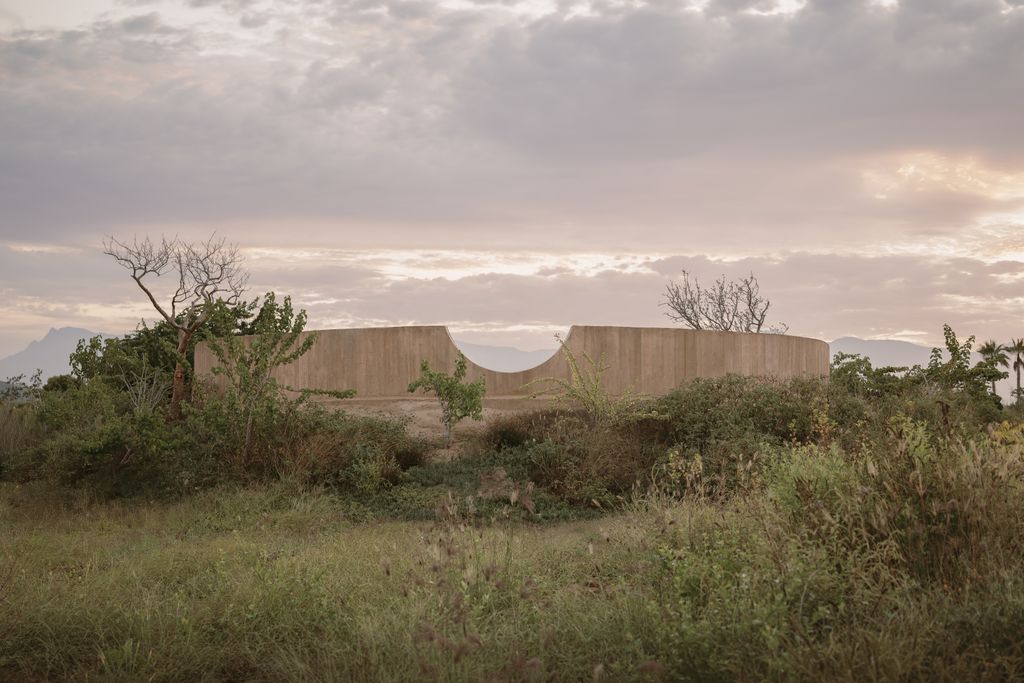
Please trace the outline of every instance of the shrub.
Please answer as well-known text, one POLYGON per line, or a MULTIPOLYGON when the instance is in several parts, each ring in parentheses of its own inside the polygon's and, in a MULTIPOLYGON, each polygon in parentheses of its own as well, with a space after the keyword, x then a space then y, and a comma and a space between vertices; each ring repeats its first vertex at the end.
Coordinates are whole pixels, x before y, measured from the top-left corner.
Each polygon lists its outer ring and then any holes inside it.
POLYGON ((35 405, 0 401, 0 478, 16 477, 16 473, 25 471, 30 452, 37 447, 45 432, 38 419, 35 405))
POLYGON ((846 449, 858 450, 864 442, 884 439, 888 421, 900 414, 927 424, 930 431, 949 437, 970 438, 982 433, 987 424, 1004 418, 999 398, 989 391, 989 383, 998 372, 989 362, 970 367, 972 337, 961 344, 949 326, 944 326, 946 350, 934 349, 927 367, 873 367, 869 359, 856 355, 838 353, 832 362, 829 385, 829 415, 846 449))
POLYGON ((768 470, 769 493, 789 524, 820 539, 840 543, 850 552, 860 552, 866 547, 890 547, 897 551, 889 566, 921 581, 936 581, 955 586, 991 566, 1019 556, 1024 547, 1024 452, 1019 446, 1005 443, 1002 429, 967 442, 936 439, 924 423, 897 416, 892 421, 888 445, 874 445, 855 459, 836 449, 803 448, 790 450, 768 470))
POLYGON ((760 469, 781 445, 807 443, 830 438, 828 415, 827 384, 822 380, 802 378, 785 381, 772 379, 728 375, 720 378, 697 379, 653 401, 647 409, 649 415, 641 415, 632 425, 634 438, 660 445, 664 455, 663 468, 672 453, 687 460, 701 459, 701 482, 709 493, 725 494, 748 484, 760 474, 760 469))
POLYGON ((747 454, 755 453, 764 443, 806 442, 815 435, 816 422, 815 411, 827 411, 827 397, 824 383, 816 380, 793 380, 786 382, 773 379, 729 375, 719 378, 699 378, 656 400, 651 408, 661 419, 662 433, 656 437, 664 442, 677 444, 685 450, 699 452, 706 457, 718 450, 738 450, 747 454))
POLYGON ((42 388, 44 392, 61 391, 66 391, 72 388, 76 388, 81 386, 81 380, 73 375, 62 374, 52 376, 47 379, 42 388))
POLYGON ((510 413, 491 418, 487 423, 480 437, 480 441, 485 447, 498 451, 519 447, 527 443, 533 437, 528 413, 510 413))
POLYGON ((218 401, 221 407, 222 425, 231 435, 224 443, 225 453, 237 470, 244 471, 249 467, 257 431, 274 422, 280 412, 288 412, 314 394, 326 394, 339 399, 354 395, 353 391, 324 391, 313 389, 301 389, 299 398, 293 402, 282 393, 292 388, 280 386, 272 373, 276 368, 293 362, 309 351, 317 341, 316 333, 302 336, 306 321, 306 311, 294 312, 290 297, 285 297, 282 303, 278 304, 274 292, 266 294, 260 311, 253 325, 254 336, 246 341, 234 335, 210 340, 209 345, 219 362, 212 372, 224 381, 218 401))
POLYGON ((609 367, 603 358, 594 359, 584 351, 582 363, 561 337, 555 335, 569 370, 569 380, 554 377, 542 378, 526 386, 540 386, 531 397, 548 396, 557 408, 580 411, 595 423, 603 423, 631 415, 642 401, 641 397, 630 391, 621 396, 612 396, 603 385, 603 376, 609 367))
POLYGON ((636 438, 625 423, 612 423, 595 426, 585 414, 565 413, 550 421, 540 421, 538 439, 523 446, 528 456, 530 478, 570 503, 611 505, 649 475, 651 468, 662 452, 660 445, 636 438))
POLYGON ((489 418, 484 428, 479 434, 477 440, 478 446, 488 451, 500 451, 525 445, 530 442, 545 439, 556 430, 556 426, 568 418, 587 419, 581 410, 551 409, 523 411, 496 415, 489 418))
POLYGON ((742 512, 690 517, 686 537, 678 536, 658 550, 661 572, 655 609, 663 635, 657 649, 664 654, 670 680, 723 681, 740 680, 783 680, 792 677, 791 663, 793 646, 824 641, 847 619, 851 608, 843 567, 831 564, 824 548, 782 534, 759 520, 766 511, 746 508, 742 512))
POLYGON ((85 487, 103 495, 167 494, 191 489, 198 479, 206 478, 190 450, 178 447, 188 436, 181 430, 167 423, 162 410, 134 405, 126 392, 118 391, 103 381, 92 381, 70 386, 66 390, 45 392, 34 409, 39 423, 46 431, 46 436, 27 453, 20 466, 10 474, 21 480, 42 478, 64 485, 85 487))
POLYGON ((870 495, 860 497, 867 530, 882 539, 892 539, 900 545, 909 571, 916 576, 958 582, 1006 556, 1019 557, 1024 548, 1024 451, 1018 446, 1000 444, 988 438, 961 441, 933 440, 924 424, 898 417, 892 424, 893 446, 889 451, 869 454, 865 466, 870 485, 870 495))
POLYGON ((673 680, 733 680, 934 679, 999 680, 1018 676, 1024 662, 1016 635, 1021 623, 1019 579, 1024 523, 1022 451, 1015 443, 1018 430, 1009 424, 993 430, 992 436, 966 442, 937 438, 924 423, 898 417, 891 425, 889 450, 875 446, 852 458, 836 445, 779 448, 765 471, 766 495, 687 509, 686 524, 670 527, 659 550, 657 611, 662 636, 658 646, 673 680))
POLYGON ((702 490, 726 494, 741 485, 748 488, 759 474, 756 468, 783 444, 811 442, 829 437, 827 385, 819 379, 795 379, 786 382, 733 375, 714 379, 698 379, 662 397, 642 401, 634 397, 624 403, 607 404, 601 409, 578 402, 574 410, 548 410, 493 418, 481 436, 481 446, 496 451, 515 449, 528 453, 531 478, 570 502, 612 504, 636 485, 648 483, 653 474, 661 477, 675 495, 684 493, 683 481, 668 482, 667 470, 678 465, 668 461, 699 461, 702 490))
MULTIPOLYGON (((231 469, 236 477, 252 480, 289 479, 303 487, 326 486, 339 488, 354 487, 360 490, 378 489, 394 482, 402 470, 423 463, 428 449, 425 443, 410 436, 405 421, 373 417, 361 417, 330 410, 317 403, 293 401, 280 397, 263 403, 261 412, 254 418, 244 468, 236 461, 231 469)), ((210 458, 223 458, 224 454, 237 452, 242 433, 235 427, 239 419, 233 399, 212 393, 198 406, 187 413, 188 424, 210 458)))
POLYGON ((814 515, 814 520, 806 523, 811 526, 818 525, 825 521, 837 523, 846 516, 843 506, 863 493, 862 469, 846 454, 837 447, 825 448, 812 445, 787 449, 766 468, 765 479, 769 496, 785 518, 803 524, 807 515, 814 515))
POLYGON ((367 493, 372 493, 391 486, 399 480, 402 471, 394 454, 376 444, 361 444, 352 451, 345 476, 344 481, 358 492, 367 493))
POLYGON ((444 427, 444 443, 447 447, 451 441, 452 430, 457 423, 467 417, 477 420, 482 419, 483 401, 485 386, 483 376, 472 382, 464 382, 467 371, 467 360, 461 352, 456 359, 454 374, 450 375, 446 372, 432 370, 425 359, 421 365, 421 376, 409 385, 408 390, 411 394, 419 390, 436 395, 442 410, 441 421, 444 427))

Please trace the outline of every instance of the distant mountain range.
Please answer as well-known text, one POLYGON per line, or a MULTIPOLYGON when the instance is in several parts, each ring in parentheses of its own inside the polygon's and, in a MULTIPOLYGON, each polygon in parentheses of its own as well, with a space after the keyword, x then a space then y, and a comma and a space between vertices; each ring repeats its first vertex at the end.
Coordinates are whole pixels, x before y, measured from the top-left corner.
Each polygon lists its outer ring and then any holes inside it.
MULTIPOLYGON (((50 330, 42 339, 32 342, 23 350, 0 360, 0 384, 4 379, 22 374, 29 376, 40 368, 44 378, 70 372, 69 359, 79 340, 94 337, 97 333, 81 328, 65 327, 50 330)), ((839 352, 859 354, 869 358, 876 367, 926 365, 930 357, 931 347, 895 340, 866 340, 853 337, 843 337, 830 343, 832 356, 839 352)), ((496 371, 513 372, 528 369, 541 364, 556 352, 555 348, 526 351, 514 347, 477 344, 456 340, 458 346, 468 358, 479 365, 496 371)), ((999 393, 1007 399, 1011 387, 1009 379, 998 384, 999 393)))
POLYGON ((458 340, 454 340, 456 344, 469 360, 483 367, 500 372, 515 372, 529 369, 539 365, 555 354, 556 348, 526 351, 513 347, 476 344, 458 340))
POLYGON ((854 337, 843 337, 829 343, 830 351, 833 357, 838 353, 858 354, 871 359, 872 365, 876 367, 891 366, 899 366, 928 365, 932 348, 908 342, 897 340, 866 340, 854 337))
POLYGON ((81 328, 65 327, 52 329, 41 339, 31 342, 24 350, 0 359, 0 380, 25 374, 27 380, 37 369, 42 371, 43 381, 51 376, 70 373, 69 357, 81 339, 88 339, 98 334, 81 328))

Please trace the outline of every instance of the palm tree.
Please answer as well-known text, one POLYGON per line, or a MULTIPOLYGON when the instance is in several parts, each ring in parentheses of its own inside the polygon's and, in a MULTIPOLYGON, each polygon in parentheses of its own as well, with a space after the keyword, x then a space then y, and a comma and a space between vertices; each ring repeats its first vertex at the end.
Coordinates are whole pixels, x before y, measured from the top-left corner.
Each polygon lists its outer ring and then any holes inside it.
POLYGON ((1021 372, 1024 367, 1024 338, 1020 339, 1012 339, 1007 349, 1008 353, 1014 356, 1013 364, 1013 368, 1016 374, 1016 390, 1013 392, 1016 398, 1015 405, 1020 402, 1022 393, 1021 388, 1021 372))
MULTIPOLYGON (((999 343, 994 340, 988 340, 979 346, 978 351, 985 363, 989 364, 994 368, 1002 367, 1009 368, 1009 358, 1007 353, 1008 349, 1005 345, 999 343)), ((994 395, 996 392, 996 379, 991 379, 991 390, 994 395)))

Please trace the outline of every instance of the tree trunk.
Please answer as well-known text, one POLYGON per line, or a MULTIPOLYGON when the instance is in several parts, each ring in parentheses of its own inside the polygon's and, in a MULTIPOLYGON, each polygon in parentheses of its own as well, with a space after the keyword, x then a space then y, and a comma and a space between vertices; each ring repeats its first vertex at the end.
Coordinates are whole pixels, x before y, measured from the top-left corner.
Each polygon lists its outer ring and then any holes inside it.
POLYGON ((172 387, 172 394, 168 418, 172 421, 179 421, 183 418, 182 404, 185 399, 187 391, 185 373, 185 366, 182 360, 187 352, 191 334, 184 331, 179 331, 177 352, 180 358, 176 361, 172 387))
POLYGON ((1016 399, 1015 404, 1019 403, 1021 399, 1021 364, 1015 364, 1016 378, 1016 394, 1015 392, 1016 399))
POLYGON ((176 363, 173 377, 172 394, 168 417, 172 421, 180 421, 183 416, 181 405, 184 399, 185 393, 185 370, 182 362, 179 359, 176 363))
POLYGON ((249 457, 249 453, 251 446, 254 421, 254 408, 250 405, 247 410, 247 412, 242 451, 240 459, 239 469, 244 472, 248 464, 249 457))

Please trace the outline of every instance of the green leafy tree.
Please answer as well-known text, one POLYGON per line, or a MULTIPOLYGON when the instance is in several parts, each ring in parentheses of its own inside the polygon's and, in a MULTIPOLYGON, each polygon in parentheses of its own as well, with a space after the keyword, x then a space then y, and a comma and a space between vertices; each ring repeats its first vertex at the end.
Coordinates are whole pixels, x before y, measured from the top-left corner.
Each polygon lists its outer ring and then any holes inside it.
POLYGON ((971 353, 974 339, 973 335, 961 343, 949 324, 943 326, 945 343, 945 355, 942 348, 933 348, 928 366, 922 369, 916 368, 911 371, 911 379, 917 379, 923 383, 927 393, 933 398, 941 409, 943 425, 948 428, 951 423, 951 411, 955 405, 958 411, 972 405, 998 407, 998 399, 990 394, 989 386, 993 379, 997 379, 1001 373, 990 364, 971 365, 971 353))
POLYGON ((1005 368, 1009 368, 1009 359, 1006 346, 994 340, 988 340, 979 346, 978 353, 983 357, 981 362, 988 365, 995 370, 1001 372, 999 377, 993 376, 990 387, 992 394, 996 394, 996 381, 1007 377, 1009 373, 999 371, 1000 367, 1005 368))
POLYGON ((1013 367, 1016 377, 1016 387, 1014 391, 1015 403, 1019 404, 1022 396, 1021 375, 1021 371, 1024 370, 1024 338, 1012 339, 1006 351, 1013 357, 1013 367))
MULTIPOLYGON (((98 336, 81 340, 70 356, 71 376, 68 381, 78 382, 102 381, 114 388, 137 395, 143 390, 151 400, 166 404, 172 399, 171 386, 175 370, 179 362, 177 347, 177 330, 163 320, 151 325, 142 320, 136 330, 121 337, 105 338, 98 336), (159 391, 162 386, 167 392, 159 391)), ((203 339, 226 337, 239 334, 251 334, 254 330, 254 318, 259 301, 230 304, 217 300, 210 308, 208 320, 204 327, 190 339, 185 351, 186 382, 186 397, 191 398, 192 372, 196 344, 203 339)))
POLYGON ((450 445, 452 432, 456 424, 467 417, 477 420, 482 419, 483 399, 485 392, 485 383, 482 377, 472 382, 465 382, 467 363, 465 356, 460 353, 456 360, 454 373, 450 375, 446 372, 432 370, 427 360, 422 360, 420 377, 409 385, 408 390, 411 394, 421 390, 426 393, 432 393, 437 397, 442 409, 441 421, 444 427, 444 446, 450 445))
POLYGON ((906 390, 907 384, 906 376, 910 368, 903 366, 891 366, 873 367, 870 359, 861 355, 838 352, 833 358, 830 369, 829 380, 830 386, 842 393, 862 398, 874 399, 898 394, 906 390))
POLYGON ((290 296, 279 303, 274 292, 266 294, 259 312, 250 326, 251 335, 245 337, 234 335, 209 340, 210 347, 219 362, 212 372, 225 381, 225 398, 232 406, 239 419, 237 423, 239 450, 236 464, 244 467, 248 461, 259 416, 272 414, 283 397, 283 391, 299 392, 298 401, 304 401, 311 395, 327 395, 337 398, 349 398, 355 391, 331 391, 307 388, 297 389, 279 384, 273 375, 274 369, 293 362, 309 351, 317 341, 316 333, 303 334, 307 318, 305 310, 294 311, 290 296))
POLYGON ((20 402, 33 401, 39 398, 43 390, 42 371, 37 369, 31 376, 20 374, 16 376, 8 377, 4 381, 0 381, 0 402, 20 402))
POLYGON ((942 391, 949 392, 956 391, 974 395, 987 393, 988 386, 993 377, 998 378, 998 371, 986 364, 971 367, 971 354, 975 338, 973 335, 961 343, 952 329, 948 324, 943 326, 945 349, 937 347, 932 349, 928 365, 922 372, 923 379, 942 391))

